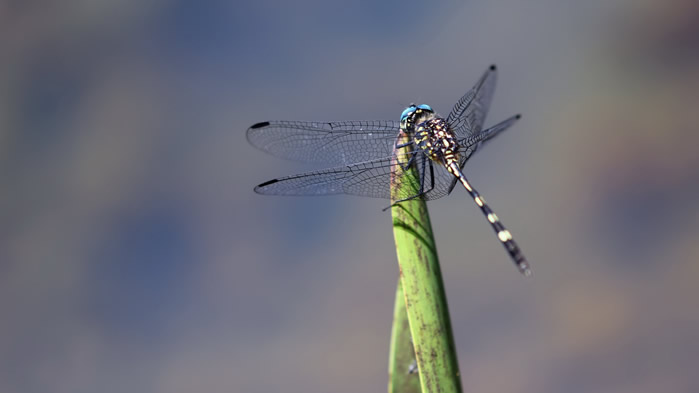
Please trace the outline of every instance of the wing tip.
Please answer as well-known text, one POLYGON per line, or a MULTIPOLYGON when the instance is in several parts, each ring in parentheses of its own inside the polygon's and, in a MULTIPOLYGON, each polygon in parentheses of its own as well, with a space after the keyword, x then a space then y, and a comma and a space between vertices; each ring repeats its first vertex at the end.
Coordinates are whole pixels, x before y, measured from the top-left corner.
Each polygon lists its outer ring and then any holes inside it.
POLYGON ((263 121, 265 122, 260 122, 252 125, 249 129, 256 129, 265 127, 270 125, 270 122, 268 121, 263 121))
POLYGON ((498 70, 497 69, 497 68, 496 64, 492 64, 489 66, 489 70, 492 71, 498 70))
POLYGON ((518 120, 522 118, 522 115, 521 114, 517 114, 514 116, 515 120, 518 120))
POLYGON ((259 194, 264 194, 263 189, 268 186, 272 184, 276 183, 280 180, 278 179, 273 179, 268 181, 267 181, 258 185, 254 188, 254 191, 259 194))

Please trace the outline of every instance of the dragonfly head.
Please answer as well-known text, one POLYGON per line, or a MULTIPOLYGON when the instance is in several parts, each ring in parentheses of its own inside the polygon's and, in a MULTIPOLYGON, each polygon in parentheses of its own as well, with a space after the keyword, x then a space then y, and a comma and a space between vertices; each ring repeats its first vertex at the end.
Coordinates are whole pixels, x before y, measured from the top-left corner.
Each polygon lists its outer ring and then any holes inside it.
POLYGON ((424 104, 418 105, 412 104, 402 112, 400 119, 401 123, 401 128, 404 130, 413 126, 420 120, 435 113, 429 105, 424 104))

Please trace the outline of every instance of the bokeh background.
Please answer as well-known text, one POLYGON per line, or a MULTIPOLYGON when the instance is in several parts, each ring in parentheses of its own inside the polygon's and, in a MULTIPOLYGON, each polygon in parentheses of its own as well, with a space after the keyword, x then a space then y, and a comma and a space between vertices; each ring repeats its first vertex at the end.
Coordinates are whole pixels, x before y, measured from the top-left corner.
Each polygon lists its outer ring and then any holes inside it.
POLYGON ((398 271, 386 201, 344 196, 320 198, 263 197, 252 193, 253 186, 270 178, 307 170, 309 166, 272 158, 246 144, 245 129, 255 122, 277 119, 308 120, 395 119, 409 102, 428 103, 444 114, 492 62, 500 67, 498 87, 487 125, 521 111, 523 120, 470 160, 465 171, 511 231, 534 266, 533 278, 521 278, 474 203, 461 191, 429 204, 449 299, 464 386, 466 392, 699 392, 699 5, 694 1, 392 1, 381 2, 120 0, 0 1, 0 391, 6 393, 51 392, 305 392, 384 392, 393 297, 398 271))

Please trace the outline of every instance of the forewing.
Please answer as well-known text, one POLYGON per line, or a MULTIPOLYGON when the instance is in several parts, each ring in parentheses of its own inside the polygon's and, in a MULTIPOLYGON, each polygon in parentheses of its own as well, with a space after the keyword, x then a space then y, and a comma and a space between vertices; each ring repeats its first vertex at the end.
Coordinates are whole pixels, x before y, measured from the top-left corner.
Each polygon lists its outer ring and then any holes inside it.
POLYGON ((247 130, 247 139, 254 146, 275 156, 297 161, 315 163, 323 163, 329 165, 346 165, 360 162, 364 162, 390 156, 400 129, 400 123, 396 121, 358 121, 324 122, 268 121, 255 124, 247 130))
POLYGON ((491 102, 495 87, 496 81, 496 68, 493 64, 483 75, 472 89, 459 99, 447 118, 447 122, 453 131, 459 139, 463 139, 480 132, 486 117, 491 102))

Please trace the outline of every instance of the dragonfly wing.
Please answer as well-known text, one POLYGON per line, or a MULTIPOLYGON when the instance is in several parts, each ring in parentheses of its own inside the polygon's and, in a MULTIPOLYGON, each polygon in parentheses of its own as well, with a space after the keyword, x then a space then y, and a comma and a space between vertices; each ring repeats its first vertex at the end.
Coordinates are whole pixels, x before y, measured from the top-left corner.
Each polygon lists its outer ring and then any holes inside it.
POLYGON ((256 193, 270 195, 299 196, 343 194, 389 199, 391 195, 390 188, 392 176, 399 182, 414 181, 413 187, 401 187, 405 194, 398 195, 398 199, 406 199, 416 196, 408 190, 420 190, 420 182, 424 182, 423 191, 427 193, 421 197, 425 199, 436 199, 448 194, 448 189, 453 178, 444 167, 435 163, 430 167, 428 158, 419 152, 414 151, 403 155, 400 161, 404 163, 410 161, 410 155, 417 155, 413 161, 413 168, 418 171, 418 177, 404 176, 407 172, 390 156, 379 159, 349 165, 315 171, 274 179, 259 185, 254 189, 256 193))
POLYGON ((474 152, 479 148, 496 136, 507 129, 520 119, 522 115, 517 114, 487 129, 480 132, 458 142, 466 151, 470 150, 474 152))
POLYGON ((497 73, 495 65, 492 65, 483 75, 472 89, 459 99, 447 118, 447 122, 459 139, 463 139, 480 132, 486 117, 494 92, 497 73))
POLYGON ((383 158, 339 167, 331 168, 278 178, 258 185, 255 189, 256 193, 271 195, 290 195, 294 196, 319 195, 346 194, 358 195, 381 198, 390 198, 389 181, 391 172, 402 171, 401 167, 393 165, 391 156, 383 158))
MULTIPOLYGON (((516 121, 520 119, 521 115, 517 114, 489 128, 467 138, 460 140, 459 144, 461 147, 459 151, 459 167, 462 171, 466 162, 472 154, 482 147, 493 138, 513 125, 516 121)), ((449 187, 448 193, 451 193, 457 182, 457 178, 455 176, 449 187)))
POLYGON ((391 155, 395 141, 400 131, 400 123, 396 121, 358 121, 324 122, 274 121, 268 121, 255 124, 247 130, 247 139, 254 146, 277 157, 303 162, 322 163, 329 165, 344 165, 360 162, 365 162, 391 155))

